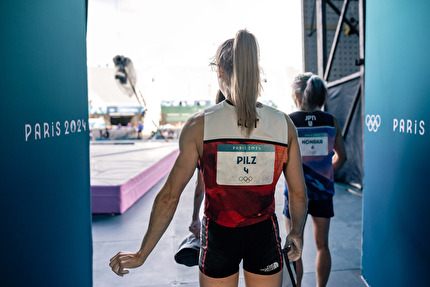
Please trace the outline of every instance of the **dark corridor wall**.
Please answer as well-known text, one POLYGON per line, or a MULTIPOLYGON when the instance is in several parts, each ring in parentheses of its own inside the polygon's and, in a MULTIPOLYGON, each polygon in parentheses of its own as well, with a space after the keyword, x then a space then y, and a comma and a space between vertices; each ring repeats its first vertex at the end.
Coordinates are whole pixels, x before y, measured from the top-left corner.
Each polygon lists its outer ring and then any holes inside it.
POLYGON ((372 287, 385 286, 427 286, 430 265, 429 230, 430 174, 429 170, 430 150, 430 91, 429 87, 430 47, 430 38, 428 30, 428 14, 430 10, 430 2, 426 0, 406 1, 379 0, 367 2, 366 31, 365 104, 365 124, 363 214, 363 276, 372 287))
POLYGON ((1 0, 0 5, 0 52, 1 57, 0 98, 0 145, 1 159, 0 192, 1 245, 0 286, 92 286, 92 253, 89 164, 89 148, 86 52, 86 0, 43 0, 39 1, 1 0))

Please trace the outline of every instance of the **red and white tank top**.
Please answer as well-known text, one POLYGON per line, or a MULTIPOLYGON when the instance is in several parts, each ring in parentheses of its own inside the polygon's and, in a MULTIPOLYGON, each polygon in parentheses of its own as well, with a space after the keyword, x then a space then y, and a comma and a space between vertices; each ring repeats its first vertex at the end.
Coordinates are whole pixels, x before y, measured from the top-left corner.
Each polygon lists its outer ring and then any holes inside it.
POLYGON ((229 227, 237 227, 250 225, 270 218, 275 211, 274 192, 280 175, 288 159, 288 125, 283 113, 273 108, 264 105, 258 108, 258 121, 254 123, 256 127, 247 139, 242 133, 237 118, 235 107, 226 100, 204 111, 204 139, 203 154, 199 161, 205 186, 205 205, 204 212, 205 216, 221 225, 229 227))

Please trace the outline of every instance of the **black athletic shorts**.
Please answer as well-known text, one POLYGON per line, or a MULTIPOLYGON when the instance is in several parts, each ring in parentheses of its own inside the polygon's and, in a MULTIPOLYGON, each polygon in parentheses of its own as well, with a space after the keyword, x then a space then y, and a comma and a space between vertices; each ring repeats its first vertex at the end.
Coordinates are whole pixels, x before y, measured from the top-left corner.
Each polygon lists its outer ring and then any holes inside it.
POLYGON ((214 278, 222 278, 230 276, 238 272, 240 263, 243 259, 243 269, 251 273, 263 275, 272 275, 282 270, 283 265, 283 261, 278 224, 275 213, 272 217, 262 222, 248 226, 232 228, 219 225, 214 221, 205 217, 203 218, 201 234, 201 245, 199 261, 199 267, 201 272, 207 276, 214 278))
MULTIPOLYGON (((334 216, 333 200, 333 196, 328 199, 324 200, 309 200, 308 203, 308 208, 307 213, 315 217, 330 218, 334 216)), ((290 219, 289 206, 289 202, 287 197, 285 195, 285 201, 283 213, 286 217, 290 219)))

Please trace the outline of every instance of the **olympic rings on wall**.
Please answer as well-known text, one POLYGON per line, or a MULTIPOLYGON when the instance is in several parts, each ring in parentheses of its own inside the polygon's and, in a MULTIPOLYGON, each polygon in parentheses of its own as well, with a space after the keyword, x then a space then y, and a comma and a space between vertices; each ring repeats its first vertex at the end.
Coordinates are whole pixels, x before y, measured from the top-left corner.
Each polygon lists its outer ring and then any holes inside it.
POLYGON ((369 131, 372 132, 377 132, 378 129, 381 124, 381 117, 378 115, 366 115, 366 117, 365 122, 367 126, 369 131))

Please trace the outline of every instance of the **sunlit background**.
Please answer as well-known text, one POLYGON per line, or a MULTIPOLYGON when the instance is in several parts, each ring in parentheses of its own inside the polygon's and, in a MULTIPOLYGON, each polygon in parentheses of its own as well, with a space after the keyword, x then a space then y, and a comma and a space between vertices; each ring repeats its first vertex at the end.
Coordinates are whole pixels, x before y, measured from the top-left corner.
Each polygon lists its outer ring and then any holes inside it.
POLYGON ((262 77, 264 90, 260 101, 272 103, 282 111, 289 112, 295 107, 291 99, 291 82, 293 77, 302 70, 303 65, 301 0, 259 0, 164 0, 158 1, 116 0, 90 0, 88 11, 87 52, 89 87, 89 98, 93 109, 102 109, 108 104, 105 93, 113 93, 117 105, 133 106, 138 104, 135 98, 122 95, 112 76, 114 68, 112 59, 117 55, 122 55, 132 59, 137 75, 137 84, 147 104, 148 111, 144 120, 159 123, 161 116, 160 106, 162 101, 177 102, 205 100, 214 101, 218 86, 216 75, 208 66, 219 45, 228 38, 233 38, 238 30, 246 28, 257 37, 260 47, 260 63, 264 73, 262 77))

